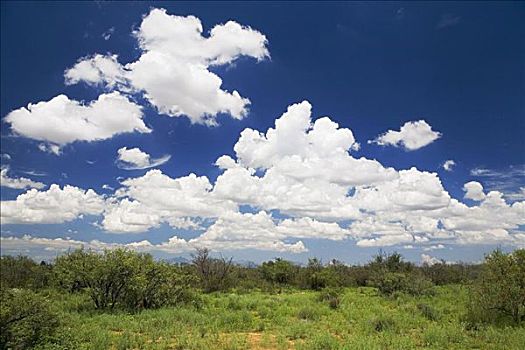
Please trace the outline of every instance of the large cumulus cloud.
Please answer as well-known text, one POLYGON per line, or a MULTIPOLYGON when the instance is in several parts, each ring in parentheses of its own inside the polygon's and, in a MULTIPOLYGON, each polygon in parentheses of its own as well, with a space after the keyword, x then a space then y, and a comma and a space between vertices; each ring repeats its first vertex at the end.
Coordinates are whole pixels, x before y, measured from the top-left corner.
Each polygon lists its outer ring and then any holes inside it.
POLYGON ((193 229, 198 235, 188 241, 175 236, 169 241, 157 245, 144 241, 136 243, 142 250, 178 251, 192 249, 196 246, 206 246, 221 250, 249 248, 299 253, 308 250, 306 239, 353 240, 359 247, 402 245, 431 247, 455 244, 480 244, 495 243, 523 246, 525 237, 520 226, 525 224, 525 202, 507 203, 499 191, 484 192, 480 184, 469 183, 464 186, 468 197, 479 202, 470 206, 450 196, 437 174, 413 168, 401 170, 386 167, 376 160, 353 156, 358 146, 351 130, 340 127, 328 117, 312 119, 310 104, 305 101, 291 106, 275 121, 275 126, 263 132, 251 129, 242 131, 231 155, 223 155, 215 162, 222 172, 214 183, 205 176, 190 175, 173 178, 157 170, 150 170, 144 176, 122 180, 120 188, 108 197, 101 197, 92 192, 68 187, 61 189, 54 185, 47 191, 30 190, 15 201, 2 202, 3 223, 48 222, 46 218, 53 217, 52 222, 67 221, 84 214, 101 214, 100 227, 108 232, 117 233, 144 232, 164 224, 176 228, 193 229), (59 204, 72 207, 63 216, 59 212, 59 204), (66 191, 71 192, 71 200, 60 197, 66 191))
POLYGON ((214 26, 210 31, 208 36, 203 36, 203 27, 201 21, 193 16, 177 16, 168 14, 162 9, 154 9, 144 17, 140 26, 134 34, 142 51, 141 55, 136 61, 125 64, 119 63, 116 55, 95 55, 81 59, 72 67, 65 71, 66 84, 74 84, 82 81, 92 85, 103 85, 111 89, 117 88, 123 91, 142 92, 144 96, 160 113, 175 117, 186 116, 194 123, 215 125, 217 113, 226 113, 237 119, 242 119, 246 114, 250 101, 235 90, 230 92, 222 89, 222 79, 214 72, 210 71, 209 67, 230 64, 242 56, 252 57, 259 61, 269 57, 266 37, 258 31, 233 21, 214 26))

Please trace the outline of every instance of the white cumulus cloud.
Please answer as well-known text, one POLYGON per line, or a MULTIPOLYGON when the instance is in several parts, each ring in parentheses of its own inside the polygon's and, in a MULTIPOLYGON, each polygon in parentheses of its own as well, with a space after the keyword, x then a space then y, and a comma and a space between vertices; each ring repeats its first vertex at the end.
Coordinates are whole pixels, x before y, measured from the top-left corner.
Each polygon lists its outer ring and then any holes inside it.
POLYGON ((134 33, 142 53, 138 60, 124 65, 118 63, 116 55, 96 55, 79 60, 74 66, 65 72, 66 83, 71 84, 83 81, 89 84, 103 84, 110 88, 116 87, 125 91, 143 92, 146 99, 162 113, 173 117, 186 116, 194 123, 215 125, 217 113, 226 113, 237 119, 242 119, 246 114, 250 100, 241 96, 235 89, 231 92, 222 89, 222 79, 215 73, 208 69, 212 66, 230 64, 242 56, 252 57, 259 61, 269 57, 266 37, 258 31, 231 21, 214 26, 210 31, 208 36, 203 36, 202 22, 194 16, 182 16, 170 15, 163 9, 152 9, 150 13, 144 17, 140 26, 134 33))
POLYGON ((165 155, 159 158, 153 159, 150 156, 150 155, 142 151, 138 148, 134 148, 128 149, 127 147, 123 147, 118 150, 117 164, 121 168, 127 170, 146 169, 162 165, 163 164, 170 160, 171 156, 169 155, 165 155))
POLYGON ((174 227, 188 228, 196 225, 192 218, 216 218, 222 214, 237 210, 237 205, 233 202, 217 198, 211 191, 213 187, 207 177, 203 176, 199 177, 194 174, 174 179, 164 174, 159 170, 150 170, 143 177, 133 178, 122 181, 123 187, 117 190, 113 201, 106 210, 102 224, 105 229, 112 232, 144 232, 163 223, 167 223, 174 227))
POLYGON ((478 201, 485 199, 485 194, 483 190, 483 186, 478 182, 474 181, 470 181, 472 182, 465 183, 463 187, 463 189, 465 192, 464 198, 470 199, 478 201))
POLYGON ((21 189, 32 188, 41 189, 45 187, 44 183, 34 181, 30 179, 22 177, 18 178, 13 178, 8 176, 9 167, 5 167, 1 168, 0 173, 0 186, 16 189, 21 189))
POLYGON ((370 140, 369 143, 377 143, 378 145, 385 146, 389 145, 398 147, 401 146, 405 148, 405 150, 412 151, 423 147, 433 142, 441 137, 441 133, 433 130, 427 122, 423 120, 417 121, 408 121, 401 127, 399 131, 389 130, 385 133, 380 135, 374 140, 370 140))
POLYGON ((66 70, 64 74, 66 85, 78 84, 81 80, 90 85, 95 85, 103 83, 112 88, 118 84, 124 84, 125 82, 124 76, 125 72, 124 68, 118 62, 118 55, 103 55, 97 54, 91 57, 86 57, 81 59, 71 68, 66 70))
MULTIPOLYGON (((511 246, 524 246, 525 202, 507 203, 502 192, 492 190, 485 194, 481 184, 474 182, 465 184, 466 197, 478 201, 475 205, 467 205, 449 195, 437 174, 415 168, 400 170, 385 167, 376 160, 352 156, 357 144, 351 130, 340 126, 327 117, 312 119, 310 104, 306 101, 290 106, 275 122, 275 126, 263 132, 251 129, 242 131, 231 155, 221 155, 215 162, 222 172, 214 183, 205 176, 192 174, 173 178, 157 170, 150 170, 143 176, 121 180, 121 187, 104 197, 72 186, 61 189, 55 184, 47 191, 30 190, 13 201, 2 201, 2 223, 44 223, 69 221, 86 214, 100 214, 99 227, 111 233, 141 233, 164 224, 176 229, 189 229, 198 234, 195 238, 184 240, 177 237, 158 245, 147 241, 135 242, 140 249, 171 251, 206 246, 216 250, 247 249, 302 252, 309 250, 303 241, 314 239, 324 239, 340 241, 353 240, 360 247, 383 246, 404 246, 419 247, 428 251, 458 244, 503 244, 511 246)), ((149 159, 139 150, 127 158, 129 163, 145 165, 149 159)))
POLYGON ((53 183, 47 191, 40 191, 32 189, 20 195, 14 200, 0 201, 0 209, 1 224, 55 223, 61 223, 74 220, 84 214, 89 215, 94 215, 101 214, 105 207, 104 198, 100 196, 90 189, 86 191, 77 187, 67 185, 62 188, 53 183))
POLYGON ((38 148, 58 154, 62 146, 77 141, 97 141, 110 138, 118 134, 134 132, 145 133, 152 132, 142 121, 143 114, 140 106, 132 102, 118 92, 100 95, 98 99, 86 104, 70 99, 64 95, 59 95, 48 101, 39 102, 10 112, 4 120, 11 125, 12 130, 18 135, 45 142, 38 148))

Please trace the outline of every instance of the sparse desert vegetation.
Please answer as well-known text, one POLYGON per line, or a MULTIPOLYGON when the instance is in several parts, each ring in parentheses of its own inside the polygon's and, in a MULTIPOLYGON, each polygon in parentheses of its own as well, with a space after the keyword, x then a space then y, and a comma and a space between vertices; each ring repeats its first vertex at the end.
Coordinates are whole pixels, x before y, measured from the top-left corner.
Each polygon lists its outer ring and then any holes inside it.
POLYGON ((325 264, 313 258, 305 267, 280 259, 273 260, 256 267, 238 266, 228 259, 211 255, 206 249, 195 252, 192 264, 172 264, 154 260, 150 255, 124 250, 107 251, 102 254, 86 250, 77 250, 61 256, 52 264, 38 264, 25 257, 2 256, 1 347, 8 349, 351 349, 523 349, 525 345, 525 270, 523 262, 525 250, 518 250, 511 254, 494 251, 482 265, 439 264, 419 266, 404 261, 400 254, 379 254, 365 266, 347 266, 336 261, 325 264))

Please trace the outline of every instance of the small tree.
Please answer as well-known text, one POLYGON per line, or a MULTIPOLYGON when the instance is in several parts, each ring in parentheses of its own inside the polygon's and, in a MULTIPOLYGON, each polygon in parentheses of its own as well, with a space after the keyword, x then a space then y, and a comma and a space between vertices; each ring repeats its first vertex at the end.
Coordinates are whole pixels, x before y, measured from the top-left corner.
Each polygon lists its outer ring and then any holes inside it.
POLYGON ((381 252, 374 257, 373 261, 369 263, 367 267, 370 271, 370 277, 367 283, 372 286, 377 288, 381 294, 388 295, 392 295, 396 292, 404 292, 413 295, 425 295, 433 293, 433 283, 427 278, 409 262, 405 262, 400 254, 396 253, 388 255, 381 252))
POLYGON ((226 260, 224 257, 216 258, 212 258, 210 255, 210 250, 206 248, 198 248, 195 254, 192 255, 192 262, 195 268, 196 272, 200 279, 202 287, 205 292, 210 292, 222 290, 226 287, 227 280, 230 274, 232 266, 232 258, 226 260))
POLYGON ((89 295, 98 309, 113 309, 117 305, 133 310, 158 307, 179 302, 181 298, 187 298, 186 290, 190 283, 190 278, 177 267, 164 262, 155 261, 150 254, 144 254, 124 249, 108 250, 101 254, 91 251, 80 249, 56 259, 55 271, 59 285, 70 291, 85 290, 89 295))
POLYGON ((293 280, 297 272, 297 267, 293 265, 290 261, 285 260, 281 258, 277 258, 273 261, 264 262, 261 266, 260 269, 262 275, 264 279, 274 284, 285 285, 290 284, 293 280))
POLYGON ((510 254, 504 254, 498 249, 486 257, 484 267, 478 279, 472 286, 470 291, 469 320, 476 322, 493 322, 499 319, 509 318, 516 324, 525 321, 525 249, 517 250, 510 254))
POLYGON ((306 287, 315 290, 319 290, 327 286, 328 282, 326 273, 324 273, 324 268, 321 261, 317 258, 309 258, 307 266, 305 270, 306 278, 306 287))
POLYGON ((374 256, 374 259, 367 266, 373 271, 386 271, 396 273, 405 273, 410 272, 414 269, 414 265, 412 263, 404 261, 402 255, 396 252, 388 254, 380 250, 378 254, 374 256))
POLYGON ((141 261, 138 258, 138 254, 124 249, 108 250, 101 254, 97 254, 96 252, 80 249, 57 258, 55 268, 55 272, 60 285, 72 291, 72 290, 85 288, 98 309, 114 308, 117 302, 121 300, 127 287, 130 287, 134 275, 138 269, 141 261))

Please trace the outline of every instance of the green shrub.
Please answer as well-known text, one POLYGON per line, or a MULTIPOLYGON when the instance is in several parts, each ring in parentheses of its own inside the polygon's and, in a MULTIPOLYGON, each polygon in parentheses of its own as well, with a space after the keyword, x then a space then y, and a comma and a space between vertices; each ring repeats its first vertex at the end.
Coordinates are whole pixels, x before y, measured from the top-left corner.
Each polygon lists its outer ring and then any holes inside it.
POLYGON ((486 257, 483 269, 478 279, 470 288, 470 299, 466 318, 468 322, 473 323, 495 322, 504 321, 508 319, 517 324, 525 322, 525 249, 517 250, 510 254, 505 254, 498 250, 495 251, 486 257))
POLYGON ((177 290, 176 296, 171 304, 176 305, 190 305, 199 310, 203 308, 205 304, 205 300, 200 292, 192 288, 188 287, 186 288, 182 287, 178 287, 177 290))
POLYGON ((38 264, 28 257, 24 256, 2 256, 0 259, 0 284, 6 288, 16 288, 39 289, 44 288, 49 286, 51 281, 51 266, 44 262, 38 264))
POLYGON ((380 249, 380 251, 374 258, 367 266, 370 270, 377 272, 381 271, 385 271, 397 273, 405 273, 413 271, 415 267, 412 263, 404 261, 402 255, 396 252, 389 254, 384 253, 380 249))
POLYGON ((156 308, 167 305, 174 305, 181 302, 186 302, 189 295, 186 291, 191 283, 191 276, 181 271, 179 267, 162 262, 157 262, 148 254, 143 254, 123 249, 107 250, 101 254, 91 251, 80 249, 57 258, 54 270, 59 285, 70 291, 85 290, 92 300, 96 309, 112 309, 119 305, 130 310, 156 308))
POLYGON ((371 285, 377 288, 381 294, 387 295, 391 295, 397 291, 401 291, 405 289, 407 285, 407 279, 405 274, 401 273, 387 272, 382 273, 378 273, 373 277, 371 281, 371 285))
POLYGON ((277 258, 273 261, 264 262, 259 269, 264 279, 269 282, 276 284, 285 285, 290 284, 294 278, 297 272, 297 266, 290 262, 280 258, 277 258))
POLYGON ((443 262, 431 265, 424 264, 421 269, 425 276, 431 280, 435 285, 458 284, 473 280, 477 278, 481 270, 481 265, 454 264, 450 264, 443 262))
POLYGON ((381 294, 391 296, 398 292, 403 292, 414 296, 429 295, 433 295, 433 285, 431 281, 415 271, 408 273, 379 271, 375 273, 370 281, 370 285, 377 288, 381 294))
POLYGON ((30 348, 49 337, 53 335, 58 325, 58 316, 52 311, 49 301, 35 293, 29 290, 19 289, 6 289, 2 288, 0 291, 0 349, 25 349, 30 348))
POLYGON ((406 283, 405 287, 402 291, 414 296, 421 296, 425 295, 429 296, 435 294, 434 286, 431 280, 430 280, 420 273, 416 272, 408 274, 406 283))
POLYGON ((287 334, 286 334, 289 339, 293 340, 300 339, 304 339, 308 338, 308 336, 312 334, 312 328, 311 330, 312 325, 304 322, 294 322, 288 327, 286 327, 287 334))
POLYGON ((155 262, 150 254, 145 255, 141 254, 135 257, 138 263, 133 272, 132 278, 128 286, 125 287, 123 298, 123 305, 132 310, 157 308, 168 305, 185 304, 189 302, 189 298, 196 295, 190 291, 189 285, 191 277, 182 273, 177 266, 170 265, 164 262, 155 262))
POLYGON ((320 290, 327 287, 335 287, 340 285, 338 281, 339 280, 336 269, 332 267, 324 267, 320 259, 314 258, 310 258, 306 267, 300 270, 298 285, 302 288, 310 289, 315 290, 320 290))

